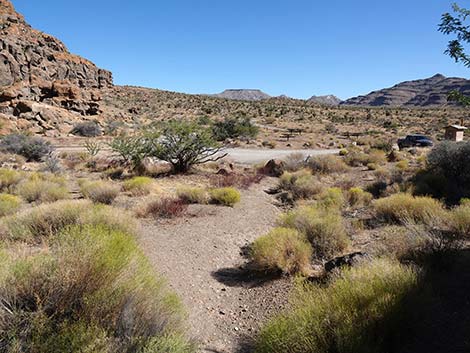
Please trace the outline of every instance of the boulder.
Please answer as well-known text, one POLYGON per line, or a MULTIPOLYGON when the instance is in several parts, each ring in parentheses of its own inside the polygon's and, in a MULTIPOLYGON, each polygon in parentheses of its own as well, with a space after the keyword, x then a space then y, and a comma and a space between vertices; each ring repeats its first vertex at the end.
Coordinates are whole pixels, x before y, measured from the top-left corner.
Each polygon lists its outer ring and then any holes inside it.
POLYGON ((283 161, 279 160, 271 159, 273 160, 268 161, 261 171, 263 174, 275 177, 278 177, 282 175, 284 171, 285 167, 285 163, 283 161))

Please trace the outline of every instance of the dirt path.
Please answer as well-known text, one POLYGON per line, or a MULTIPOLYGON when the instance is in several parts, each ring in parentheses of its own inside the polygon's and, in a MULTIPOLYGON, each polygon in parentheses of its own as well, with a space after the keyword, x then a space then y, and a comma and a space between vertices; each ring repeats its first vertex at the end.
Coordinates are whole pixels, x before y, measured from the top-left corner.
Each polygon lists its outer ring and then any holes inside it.
POLYGON ((163 223, 145 222, 140 242, 146 254, 156 269, 166 277, 175 291, 181 296, 189 314, 189 333, 200 343, 200 352, 218 352, 222 353, 243 352, 250 350, 241 344, 245 340, 253 337, 258 327, 259 323, 285 305, 290 284, 287 280, 267 281, 263 283, 255 279, 247 278, 239 266, 244 263, 242 248, 271 229, 274 225, 280 211, 273 204, 273 199, 262 191, 270 186, 267 179, 263 183, 243 192, 241 203, 232 208, 213 206, 193 206, 186 218, 163 223))

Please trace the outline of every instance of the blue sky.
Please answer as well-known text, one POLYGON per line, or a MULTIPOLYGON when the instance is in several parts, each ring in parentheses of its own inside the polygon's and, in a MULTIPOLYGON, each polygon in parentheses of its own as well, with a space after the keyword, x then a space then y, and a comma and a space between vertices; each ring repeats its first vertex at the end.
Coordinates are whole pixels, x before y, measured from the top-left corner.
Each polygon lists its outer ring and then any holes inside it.
POLYGON ((431 76, 439 72, 448 76, 468 77, 470 71, 443 55, 448 38, 436 31, 442 13, 450 10, 452 1, 440 0, 398 0, 390 1, 368 0, 162 0, 85 0, 75 1, 53 0, 12 0, 15 6, 33 27, 56 36, 64 42, 72 52, 80 55, 113 72, 116 84, 136 85, 190 93, 215 93, 227 88, 259 88, 272 95, 286 94, 293 97, 306 98, 314 95, 333 94, 346 98, 393 85, 401 81, 431 76))

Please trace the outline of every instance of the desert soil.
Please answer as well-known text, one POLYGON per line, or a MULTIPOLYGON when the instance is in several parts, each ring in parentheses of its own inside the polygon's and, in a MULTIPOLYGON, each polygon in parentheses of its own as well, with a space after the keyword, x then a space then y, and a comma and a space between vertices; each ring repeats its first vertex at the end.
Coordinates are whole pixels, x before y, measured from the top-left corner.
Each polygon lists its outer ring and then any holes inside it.
POLYGON ((182 298, 188 313, 188 326, 190 334, 199 344, 200 352, 239 353, 248 351, 260 324, 268 317, 285 307, 291 283, 287 279, 268 280, 249 277, 241 267, 245 262, 244 249, 248 244, 271 229, 279 215, 280 209, 274 205, 274 199, 263 191, 273 185, 273 180, 265 179, 262 183, 242 192, 242 201, 233 208, 226 207, 193 205, 188 211, 188 215, 181 219, 162 222, 148 221, 144 222, 140 243, 154 267, 167 278, 171 286, 182 298))

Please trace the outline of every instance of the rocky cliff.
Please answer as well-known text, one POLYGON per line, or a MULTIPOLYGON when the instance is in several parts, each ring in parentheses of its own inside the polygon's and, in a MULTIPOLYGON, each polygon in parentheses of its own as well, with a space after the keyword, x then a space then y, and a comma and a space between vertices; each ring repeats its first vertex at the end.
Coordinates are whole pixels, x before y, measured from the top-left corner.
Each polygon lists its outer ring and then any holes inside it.
POLYGON ((66 131, 75 120, 79 120, 84 117, 94 116, 100 113, 101 90, 112 86, 112 74, 108 71, 99 68, 89 61, 76 55, 70 53, 62 42, 51 36, 34 29, 29 26, 21 15, 17 13, 9 0, 0 0, 0 117, 3 123, 10 123, 14 120, 15 127, 40 132, 59 130, 66 131))

